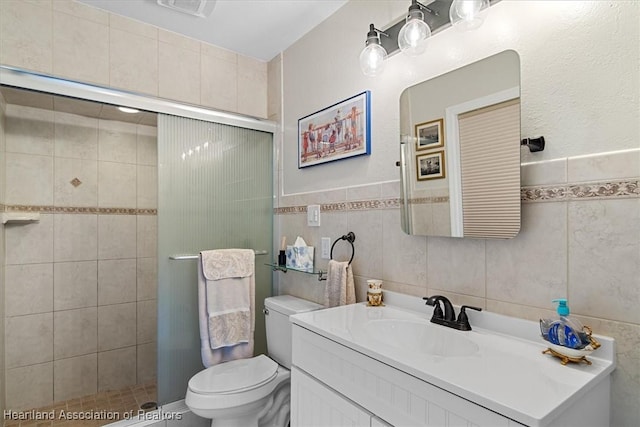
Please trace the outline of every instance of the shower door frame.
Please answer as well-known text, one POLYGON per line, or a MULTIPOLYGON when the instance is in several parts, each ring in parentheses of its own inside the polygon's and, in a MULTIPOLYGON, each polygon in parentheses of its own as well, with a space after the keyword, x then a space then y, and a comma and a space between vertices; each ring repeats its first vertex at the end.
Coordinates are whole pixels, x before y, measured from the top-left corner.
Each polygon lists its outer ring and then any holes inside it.
MULTIPOLYGON (((211 122, 270 133, 275 137, 277 124, 273 121, 191 105, 143 94, 69 80, 17 68, 0 65, 0 85, 13 87, 97 102, 136 109, 211 122)), ((274 145, 274 159, 276 150, 274 145)))

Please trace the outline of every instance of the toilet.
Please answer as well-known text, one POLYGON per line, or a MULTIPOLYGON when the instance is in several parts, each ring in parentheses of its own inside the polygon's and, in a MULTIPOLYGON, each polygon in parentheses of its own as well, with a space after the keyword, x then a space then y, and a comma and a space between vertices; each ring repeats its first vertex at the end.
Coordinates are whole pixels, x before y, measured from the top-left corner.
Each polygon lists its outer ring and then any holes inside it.
POLYGON ((322 309, 322 305, 287 295, 265 298, 264 305, 268 356, 259 355, 252 358, 235 360, 212 366, 196 374, 189 380, 185 403, 193 413, 201 417, 212 420, 211 427, 250 427, 254 426, 285 427, 289 424, 290 414, 290 373, 292 352, 290 315, 322 309))

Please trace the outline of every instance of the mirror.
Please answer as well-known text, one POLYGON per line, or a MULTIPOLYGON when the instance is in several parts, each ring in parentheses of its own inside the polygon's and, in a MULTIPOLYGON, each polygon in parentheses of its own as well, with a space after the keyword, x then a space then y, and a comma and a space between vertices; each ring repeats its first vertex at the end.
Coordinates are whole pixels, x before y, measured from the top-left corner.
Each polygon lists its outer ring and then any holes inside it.
POLYGON ((520 228, 520 63, 517 52, 508 50, 408 88, 400 96, 400 120, 401 222, 404 233, 416 235, 482 238, 513 238, 520 228))

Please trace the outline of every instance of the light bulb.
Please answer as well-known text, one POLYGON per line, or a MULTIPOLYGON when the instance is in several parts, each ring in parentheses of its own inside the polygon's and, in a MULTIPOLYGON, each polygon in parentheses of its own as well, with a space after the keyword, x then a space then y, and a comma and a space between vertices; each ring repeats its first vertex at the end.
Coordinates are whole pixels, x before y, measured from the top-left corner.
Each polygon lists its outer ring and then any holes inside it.
POLYGON ((423 19, 424 16, 422 10, 410 10, 405 24, 401 29, 398 36, 398 46, 402 52, 410 56, 417 56, 425 52, 428 40, 431 35, 431 31, 429 27, 423 19))
POLYGON ((451 5, 449 13, 452 26, 461 31, 467 31, 476 29, 481 26, 484 21, 486 15, 489 7, 489 0, 454 0, 451 5))
POLYGON ((386 50, 379 44, 375 43, 369 43, 362 51, 359 58, 360 66, 363 73, 367 76, 373 77, 383 73, 385 63, 384 60, 386 58, 387 54, 386 50))

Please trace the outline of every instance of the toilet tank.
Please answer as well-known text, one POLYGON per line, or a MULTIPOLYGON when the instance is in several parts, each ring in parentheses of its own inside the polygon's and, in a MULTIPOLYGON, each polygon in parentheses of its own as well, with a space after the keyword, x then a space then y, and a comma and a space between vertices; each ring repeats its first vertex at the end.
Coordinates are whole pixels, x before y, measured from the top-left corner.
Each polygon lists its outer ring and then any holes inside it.
POLYGON ((289 369, 291 368, 292 347, 291 340, 292 328, 288 317, 292 315, 321 309, 325 307, 319 304, 288 295, 282 295, 273 297, 266 298, 264 302, 265 306, 265 315, 267 347, 269 357, 281 365, 289 369))

